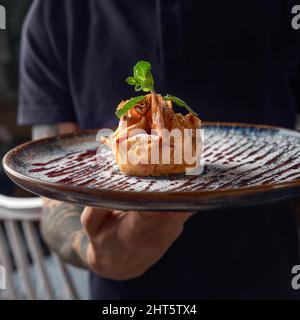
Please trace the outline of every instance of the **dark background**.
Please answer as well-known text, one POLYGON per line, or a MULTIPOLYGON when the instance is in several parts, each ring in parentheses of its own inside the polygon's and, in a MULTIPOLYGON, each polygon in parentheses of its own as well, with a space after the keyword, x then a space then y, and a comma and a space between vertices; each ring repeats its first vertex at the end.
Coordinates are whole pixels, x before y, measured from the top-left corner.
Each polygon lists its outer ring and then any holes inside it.
MULTIPOLYGON (((22 24, 32 0, 0 0, 0 5, 4 6, 6 10, 6 30, 0 30, 0 159, 2 159, 5 153, 14 146, 30 139, 31 131, 29 127, 18 127, 16 124, 16 119, 18 95, 18 65, 19 49, 22 24)), ((27 193, 13 184, 6 176, 1 165, 0 165, 0 194, 16 196, 27 196, 27 193)))

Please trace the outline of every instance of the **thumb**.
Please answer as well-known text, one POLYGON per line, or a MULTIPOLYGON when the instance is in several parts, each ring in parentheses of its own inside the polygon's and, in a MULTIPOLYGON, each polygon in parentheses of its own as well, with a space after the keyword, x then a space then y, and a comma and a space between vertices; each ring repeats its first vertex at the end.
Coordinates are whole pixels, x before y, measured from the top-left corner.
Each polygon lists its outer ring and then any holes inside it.
POLYGON ((90 238, 93 238, 105 224, 107 220, 111 217, 112 213, 112 211, 108 209, 95 208, 89 207, 85 207, 81 215, 81 223, 87 234, 90 238))

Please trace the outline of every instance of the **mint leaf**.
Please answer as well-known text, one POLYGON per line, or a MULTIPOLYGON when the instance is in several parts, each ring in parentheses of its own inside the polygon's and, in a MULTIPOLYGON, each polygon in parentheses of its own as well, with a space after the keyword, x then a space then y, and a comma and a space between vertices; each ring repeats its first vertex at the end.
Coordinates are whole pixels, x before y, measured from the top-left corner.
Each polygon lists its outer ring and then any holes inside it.
POLYGON ((147 61, 142 61, 144 60, 140 61, 134 66, 134 77, 135 79, 139 79, 141 81, 145 81, 148 77, 149 73, 151 69, 151 64, 147 61))
POLYGON ((118 118, 120 118, 128 111, 138 103, 144 99, 146 97, 144 96, 139 96, 132 98, 126 102, 124 106, 116 111, 116 114, 118 118))
POLYGON ((127 77, 126 82, 130 85, 136 86, 135 87, 135 91, 141 91, 146 92, 153 91, 154 89, 154 81, 153 76, 151 72, 151 64, 147 61, 141 60, 143 61, 140 61, 134 66, 133 71, 133 77, 127 77))
POLYGON ((141 84, 142 90, 145 92, 153 91, 154 89, 154 82, 153 77, 151 72, 149 72, 148 76, 147 74, 147 79, 141 84))
POLYGON ((176 105, 180 107, 184 107, 189 113, 195 116, 198 116, 198 114, 191 109, 186 103, 186 102, 179 98, 175 96, 167 94, 164 98, 167 100, 169 100, 176 104, 176 105))
POLYGON ((136 85, 136 82, 134 78, 132 77, 128 77, 126 80, 126 82, 130 85, 136 85))

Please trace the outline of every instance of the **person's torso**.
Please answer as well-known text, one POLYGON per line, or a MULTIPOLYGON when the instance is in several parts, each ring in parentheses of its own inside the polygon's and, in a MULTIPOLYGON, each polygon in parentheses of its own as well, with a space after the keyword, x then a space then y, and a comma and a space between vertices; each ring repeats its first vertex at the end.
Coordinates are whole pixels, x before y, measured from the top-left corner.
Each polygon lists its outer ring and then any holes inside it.
MULTIPOLYGON (((151 62, 157 91, 182 96, 204 121, 237 121, 278 125, 293 128, 297 106, 292 89, 298 72, 299 60, 300 34, 291 28, 291 11, 292 1, 275 0, 221 1, 158 1, 134 0, 128 1, 102 0, 76 1, 65 2, 67 25, 65 46, 68 53, 65 57, 68 73, 69 84, 76 113, 81 128, 90 128, 108 126, 116 123, 114 112, 119 101, 137 95, 124 81, 132 72, 132 67, 138 60, 145 59, 151 62)), ((260 208, 218 212, 199 213, 187 223, 183 234, 160 261, 143 276, 133 280, 122 282, 113 281, 92 275, 92 292, 94 298, 252 298, 292 297, 293 293, 290 284, 290 269, 296 262, 297 251, 296 228, 290 215, 285 206, 266 206, 260 208)))
POLYGON ((90 0, 85 2, 73 1, 66 5, 68 12, 68 20, 67 49, 69 53, 67 62, 69 83, 79 122, 82 128, 103 126, 108 123, 115 122, 114 110, 121 99, 133 97, 136 93, 125 82, 125 78, 132 73, 132 67, 138 60, 145 59, 151 62, 155 79, 156 91, 164 93, 173 93, 185 99, 199 114, 202 120, 215 121, 238 121, 269 124, 292 127, 295 119, 296 105, 292 90, 293 83, 298 71, 300 52, 300 31, 293 30, 291 24, 292 17, 291 10, 293 1, 273 0, 229 1, 151 1, 131 0, 130 2, 90 0))

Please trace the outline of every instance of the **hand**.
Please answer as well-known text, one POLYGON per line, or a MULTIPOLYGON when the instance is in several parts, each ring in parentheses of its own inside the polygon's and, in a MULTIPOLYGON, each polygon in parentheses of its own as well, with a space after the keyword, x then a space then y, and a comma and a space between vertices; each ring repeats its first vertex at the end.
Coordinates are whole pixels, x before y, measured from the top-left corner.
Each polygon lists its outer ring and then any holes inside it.
POLYGON ((116 280, 126 280, 140 276, 159 260, 178 237, 183 230, 184 222, 194 213, 186 212, 140 212, 134 211, 126 212, 86 207, 81 216, 81 222, 88 236, 90 241, 87 248, 86 259, 87 266, 94 272, 105 277, 116 280))

